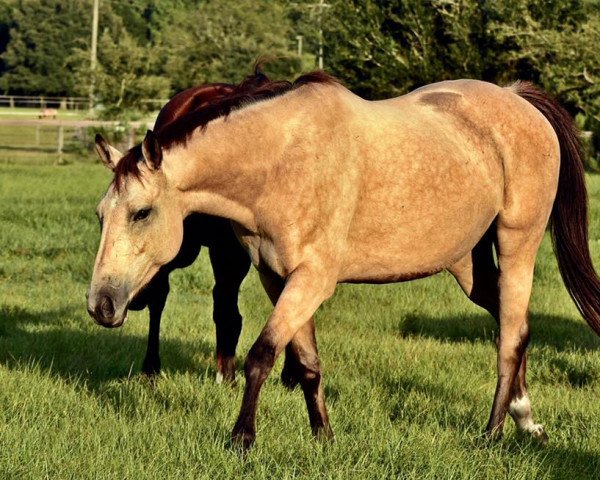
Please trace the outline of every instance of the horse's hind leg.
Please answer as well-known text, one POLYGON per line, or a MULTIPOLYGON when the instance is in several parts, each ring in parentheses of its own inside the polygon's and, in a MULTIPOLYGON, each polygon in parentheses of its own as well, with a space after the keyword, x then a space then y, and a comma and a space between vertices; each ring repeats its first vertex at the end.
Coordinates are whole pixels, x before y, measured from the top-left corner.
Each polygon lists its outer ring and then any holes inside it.
MULTIPOLYGON (((475 247, 470 254, 448 269, 454 276, 465 293, 474 303, 490 312, 499 324, 499 291, 498 287, 499 271, 494 260, 493 249, 496 242, 496 228, 493 224, 490 229, 475 247)), ((530 434, 544 443, 547 439, 542 425, 535 423, 532 416, 531 406, 527 391, 526 380, 526 351, 524 351, 517 375, 514 382, 508 411, 515 422, 519 430, 530 434)), ((499 347, 499 338, 497 342, 499 347)))
POLYGON ((542 426, 534 424, 531 415, 530 403, 526 393, 525 373, 526 363, 525 352, 529 338, 528 307, 532 287, 535 259, 536 254, 544 234, 545 223, 540 222, 541 215, 528 226, 523 218, 520 222, 498 220, 497 236, 498 240, 499 296, 498 380, 491 414, 486 430, 489 435, 497 435, 501 434, 506 414, 509 409, 518 427, 529 432, 541 441, 547 440, 542 426), (520 379, 518 374, 521 369, 523 373, 520 379))
POLYGON ((227 241, 209 248, 209 255, 214 274, 215 284, 213 291, 213 318, 216 329, 217 382, 225 381, 232 382, 235 378, 235 353, 242 326, 242 319, 238 306, 238 297, 241 284, 250 269, 250 259, 233 236, 234 245, 227 241))

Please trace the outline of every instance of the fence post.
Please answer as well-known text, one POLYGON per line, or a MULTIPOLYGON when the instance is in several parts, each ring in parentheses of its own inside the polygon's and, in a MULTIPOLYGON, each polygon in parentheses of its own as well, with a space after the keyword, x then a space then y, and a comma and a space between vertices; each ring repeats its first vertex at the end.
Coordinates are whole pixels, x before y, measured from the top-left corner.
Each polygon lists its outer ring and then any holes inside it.
POLYGON ((15 106, 14 101, 14 97, 9 97, 9 104, 10 108, 14 108, 15 106))
POLYGON ((132 126, 129 133, 128 148, 130 149, 134 147, 135 146, 136 136, 136 131, 135 127, 132 126))
POLYGON ((58 162, 59 166, 62 162, 62 151, 64 146, 65 140, 65 133, 64 128, 61 123, 58 127, 58 162))
POLYGON ((60 103, 60 109, 65 110, 67 109, 67 102, 66 98, 61 98, 60 103))

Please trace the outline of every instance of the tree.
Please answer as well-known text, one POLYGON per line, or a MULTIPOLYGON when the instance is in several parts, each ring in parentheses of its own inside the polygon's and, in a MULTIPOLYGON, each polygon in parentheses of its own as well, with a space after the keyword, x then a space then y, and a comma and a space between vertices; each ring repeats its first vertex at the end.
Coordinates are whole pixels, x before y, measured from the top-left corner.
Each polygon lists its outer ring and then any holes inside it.
POLYGON ((295 75, 300 69, 300 63, 294 50, 295 39, 291 29, 291 23, 282 4, 262 0, 239 0, 235 2, 224 0, 210 0, 194 8, 181 10, 173 20, 177 28, 166 29, 163 33, 164 74, 172 80, 175 90, 181 90, 200 83, 209 82, 237 82, 250 73, 253 64, 259 56, 275 57, 279 60, 268 66, 275 76, 288 77, 295 75))
MULTIPOLYGON (((588 2, 577 0, 538 0, 532 1, 512 0, 508 2, 494 3, 494 9, 490 11, 490 30, 496 43, 494 47, 498 53, 494 61, 499 67, 497 79, 506 83, 517 78, 534 81, 558 98, 576 118, 579 126, 594 133, 592 155, 598 156, 600 149, 600 49, 600 3, 592 1, 588 2)), ((596 166, 599 158, 590 164, 596 166)))
POLYGON ((327 13, 325 28, 326 62, 333 74, 339 76, 349 87, 368 98, 379 98, 403 93, 424 84, 446 79, 467 77, 478 78, 505 85, 517 79, 532 80, 555 96, 576 116, 580 126, 595 131, 596 148, 600 148, 600 13, 599 2, 576 0, 509 0, 505 2, 483 2, 475 0, 430 0, 426 2, 414 0, 330 0, 331 8, 327 13))
POLYGON ((12 6, 8 34, 9 40, 1 56, 4 70, 0 79, 0 89, 14 94, 26 94, 39 93, 49 95, 71 95, 74 88, 74 80, 71 74, 65 70, 65 63, 73 48, 81 44, 82 38, 89 38, 90 26, 80 20, 89 17, 88 7, 82 2, 75 0, 19 0, 11 2, 12 6))
POLYGON ((576 0, 566 2, 542 0, 531 2, 513 0, 507 4, 502 4, 492 15, 490 26, 497 44, 496 48, 498 52, 496 63, 505 67, 498 72, 498 80, 509 81, 516 78, 530 80, 539 83, 558 97, 567 105, 573 114, 579 113, 600 120, 600 43, 600 7, 593 3, 586 4, 576 0))
POLYGON ((345 1, 333 1, 324 21, 325 29, 326 63, 333 72, 344 80, 359 93, 369 98, 378 98, 400 94, 427 83, 440 80, 459 77, 470 77, 481 78, 485 69, 480 50, 481 43, 485 43, 484 14, 479 2, 472 0, 433 0, 426 2, 415 0, 383 1, 379 0, 345 1))
POLYGON ((158 106, 144 103, 146 99, 168 98, 170 91, 170 83, 168 79, 152 73, 158 70, 157 63, 158 59, 152 46, 142 47, 117 21, 112 28, 105 28, 99 39, 97 63, 95 70, 91 71, 89 49, 76 49, 69 61, 79 81, 75 89, 81 95, 86 95, 89 91, 90 79, 94 77, 96 102, 101 106, 103 115, 112 117, 155 109, 158 106))

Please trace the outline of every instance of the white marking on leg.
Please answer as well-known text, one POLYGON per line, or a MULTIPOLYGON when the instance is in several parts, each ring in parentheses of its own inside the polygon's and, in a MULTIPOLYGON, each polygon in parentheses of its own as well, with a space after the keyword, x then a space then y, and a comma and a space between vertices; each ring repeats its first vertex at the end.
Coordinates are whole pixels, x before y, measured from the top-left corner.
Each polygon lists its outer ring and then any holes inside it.
POLYGON ((223 382, 224 378, 223 374, 219 371, 218 370, 216 374, 216 378, 215 380, 217 384, 221 384, 223 382))
POLYGON ((520 430, 529 431, 529 429, 533 423, 530 401, 527 395, 520 398, 513 398, 509 406, 509 412, 512 417, 520 430))
POLYGON ((530 400, 526 394, 522 397, 513 399, 509 406, 509 413, 514 420, 519 430, 530 433, 534 438, 544 443, 548 440, 543 425, 534 423, 532 415, 530 400))

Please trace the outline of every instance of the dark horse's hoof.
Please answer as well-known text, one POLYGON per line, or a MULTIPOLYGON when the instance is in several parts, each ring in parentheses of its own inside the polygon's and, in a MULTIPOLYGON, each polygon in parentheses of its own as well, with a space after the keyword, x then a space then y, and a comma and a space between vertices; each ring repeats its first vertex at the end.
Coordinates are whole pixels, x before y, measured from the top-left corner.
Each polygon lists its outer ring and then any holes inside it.
POLYGON ((146 357, 143 362, 142 367, 142 371, 147 377, 152 379, 158 376, 161 370, 161 366, 160 359, 151 359, 146 357))
POLYGON ((487 429, 475 438, 475 445, 480 448, 487 448, 500 441, 502 437, 502 430, 495 430, 491 431, 487 429))
POLYGON ((218 384, 225 383, 235 385, 235 378, 236 366, 235 357, 217 357, 217 364, 216 383, 218 384))

